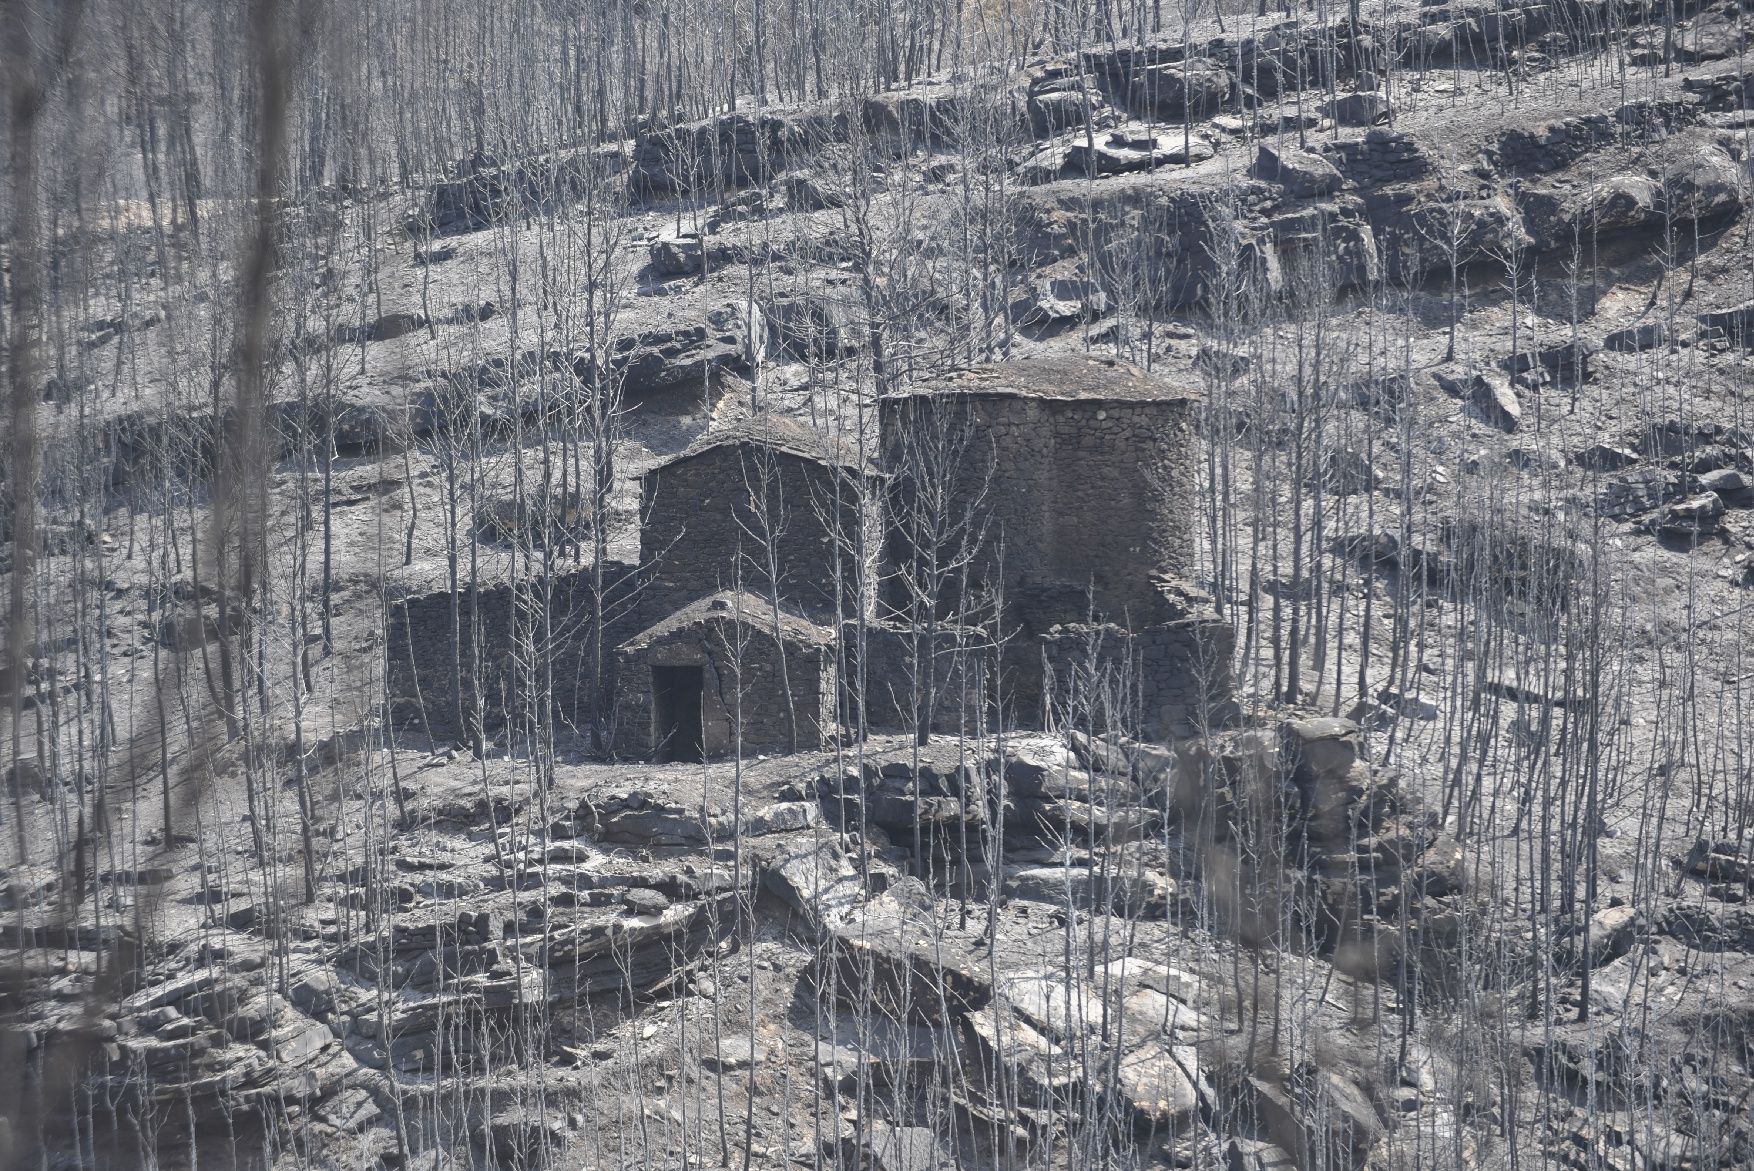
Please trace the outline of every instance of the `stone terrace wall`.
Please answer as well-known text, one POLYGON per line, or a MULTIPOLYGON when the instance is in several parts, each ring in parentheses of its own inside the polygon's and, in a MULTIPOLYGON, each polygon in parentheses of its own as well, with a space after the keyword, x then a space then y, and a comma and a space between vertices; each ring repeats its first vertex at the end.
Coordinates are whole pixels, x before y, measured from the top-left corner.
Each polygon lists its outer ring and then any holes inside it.
POLYGON ((1231 625, 1212 616, 1151 626, 1132 634, 1114 625, 1071 624, 1055 628, 1040 639, 1045 691, 1053 715, 1082 726, 1088 717, 1137 720, 1137 726, 1122 729, 1160 740, 1182 738, 1229 723, 1235 715, 1231 666, 1235 635, 1231 625), (1092 702, 1092 692, 1106 692, 1119 701, 1120 712, 1092 702))
MULTIPOLYGON (((857 710, 857 688, 863 683, 867 727, 881 732, 913 729, 916 691, 923 692, 927 682, 915 666, 916 639, 906 626, 877 622, 867 622, 863 672, 858 671, 858 651, 854 624, 849 622, 842 625, 843 652, 846 665, 842 678, 842 710, 850 715, 857 710)), ((930 686, 936 699, 932 724, 934 730, 954 731, 961 715, 958 697, 965 673, 977 673, 985 667, 974 655, 955 655, 955 631, 940 629, 937 653, 931 657, 935 674, 930 686)))
MULTIPOLYGON (((548 586, 546 609, 538 604, 537 591, 527 586, 516 592, 505 584, 479 589, 472 599, 466 588, 455 595, 442 591, 392 601, 389 612, 387 684, 394 717, 412 726, 425 726, 436 736, 466 740, 477 717, 488 732, 505 723, 507 697, 519 695, 532 677, 542 684, 553 681, 553 716, 564 725, 587 728, 597 698, 591 620, 594 592, 588 570, 557 575, 548 586)), ((609 621, 601 639, 612 681, 613 648, 636 630, 631 566, 613 563, 607 579, 627 583, 605 600, 609 621)))
POLYGON ((1698 110, 1687 103, 1642 101, 1627 104, 1610 113, 1597 113, 1505 129, 1488 148, 1497 169, 1520 174, 1539 174, 1559 170, 1607 144, 1619 142, 1641 142, 1659 138, 1700 120, 1698 110))
POLYGON ((1320 148, 1348 180, 1360 186, 1372 186, 1419 179, 1431 172, 1431 163, 1411 136, 1393 132, 1383 128, 1369 130, 1361 139, 1324 142, 1320 148))

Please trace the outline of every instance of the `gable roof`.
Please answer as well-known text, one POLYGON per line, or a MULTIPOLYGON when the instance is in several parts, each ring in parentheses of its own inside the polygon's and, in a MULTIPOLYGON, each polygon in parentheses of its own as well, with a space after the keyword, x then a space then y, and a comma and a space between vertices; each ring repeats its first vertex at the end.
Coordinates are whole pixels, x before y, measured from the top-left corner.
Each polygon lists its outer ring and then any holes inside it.
POLYGON ((1199 398, 1197 387, 1177 383, 1126 361, 1089 355, 1070 355, 975 365, 950 372, 945 375, 886 395, 887 400, 944 395, 995 397, 1021 397, 1070 401, 1185 401, 1199 398))
MULTIPOLYGON (((622 644, 622 652, 639 651, 686 628, 711 622, 738 621, 765 633, 772 633, 774 618, 772 606, 767 599, 746 591, 726 590, 707 596, 672 612, 622 644)), ((822 646, 833 645, 835 632, 782 607, 779 616, 780 636, 784 640, 822 646)))
POLYGON ((872 472, 868 465, 862 465, 855 450, 848 445, 824 435, 809 425, 789 417, 768 413, 741 416, 714 426, 698 436, 683 450, 653 465, 640 475, 641 479, 663 469, 695 458, 721 448, 743 445, 762 447, 823 465, 872 472))

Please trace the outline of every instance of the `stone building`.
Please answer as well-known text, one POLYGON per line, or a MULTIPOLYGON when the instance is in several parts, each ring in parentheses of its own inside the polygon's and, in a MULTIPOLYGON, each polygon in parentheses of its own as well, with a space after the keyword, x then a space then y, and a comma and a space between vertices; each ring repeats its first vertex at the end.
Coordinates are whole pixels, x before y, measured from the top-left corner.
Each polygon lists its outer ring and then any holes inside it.
POLYGON ((973 703, 999 702, 1025 727, 1108 719, 1166 738, 1224 721, 1230 704, 1230 629, 1185 582, 1195 567, 1199 397, 1126 363, 1078 357, 976 367, 879 401, 880 470, 800 422, 762 414, 717 427, 642 475, 638 591, 615 599, 615 620, 594 644, 576 619, 590 604, 588 579, 555 578, 546 611, 504 587, 403 601, 392 616, 390 676, 399 705, 422 707, 433 730, 461 735, 502 716, 534 679, 551 692, 560 723, 585 728, 592 714, 613 710, 613 747, 623 756, 687 759, 817 748, 838 734, 844 714, 854 731, 948 726, 973 703), (880 582, 878 606, 860 609, 860 579, 880 582), (598 673, 596 646, 610 661, 598 673))
POLYGON ((603 691, 613 692, 613 651, 634 628, 634 566, 611 562, 606 576, 602 629, 598 631, 593 572, 587 568, 515 583, 490 577, 475 590, 411 592, 390 602, 387 627, 387 681, 393 716, 403 725, 424 727, 434 735, 468 741, 479 731, 490 736, 505 722, 518 695, 548 694, 558 726, 588 729, 597 710, 600 653, 603 691))
POLYGON ((709 430, 682 452, 651 468, 641 478, 641 559, 646 568, 641 611, 651 620, 712 593, 737 587, 763 596, 776 576, 779 598, 802 614, 821 620, 856 612, 858 550, 875 551, 874 471, 860 463, 856 454, 804 424, 777 416, 758 415, 709 430))
MULTIPOLYGON (((886 606, 899 617, 915 613, 921 585, 933 576, 921 563, 935 552, 939 565, 954 564, 965 549, 976 559, 971 581, 1003 587, 1006 606, 1027 631, 1038 634, 1057 623, 1100 619, 1125 622, 1130 611, 1143 615, 1159 602, 1152 578, 1187 571, 1194 562, 1198 463, 1199 394, 1112 359, 1068 357, 974 367, 879 402, 883 466, 891 474, 885 497, 886 606), (942 536, 934 551, 926 534, 942 536)), ((958 604, 953 588, 936 591, 951 610, 958 604)))
POLYGON ((998 621, 1006 637, 1002 663, 1005 688, 1023 722, 1052 724, 1098 683, 1138 728, 1165 737, 1225 719, 1229 709, 1229 629, 1203 601, 1178 583, 1195 565, 1200 401, 1196 390, 1165 381, 1127 363, 1084 356, 974 367, 879 402, 885 473, 883 617, 902 627, 934 609, 941 621, 998 621))
POLYGON ((625 642, 617 652, 616 749, 622 756, 677 760, 808 750, 821 747, 838 726, 836 632, 789 611, 775 612, 768 600, 742 591, 724 591, 686 605, 625 642))

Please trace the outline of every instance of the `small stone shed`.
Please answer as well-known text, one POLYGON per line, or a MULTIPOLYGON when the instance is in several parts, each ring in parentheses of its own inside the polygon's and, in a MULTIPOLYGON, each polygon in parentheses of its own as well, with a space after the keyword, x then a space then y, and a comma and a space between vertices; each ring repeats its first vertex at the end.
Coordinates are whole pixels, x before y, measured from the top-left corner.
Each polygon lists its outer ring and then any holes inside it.
MULTIPOLYGON (((1091 615, 1115 621, 1157 605, 1153 575, 1188 571, 1194 564, 1198 491, 1200 399, 1197 388, 1175 384, 1123 361, 1079 356, 975 366, 879 401, 883 466, 888 478, 884 540, 890 567, 918 563, 921 501, 947 500, 945 530, 965 544, 979 537, 975 581, 1003 583, 1011 615, 1032 635, 1056 623, 1090 621, 1091 615), (979 518, 958 528, 958 516, 979 518)), ((899 615, 907 613, 906 599, 892 574, 882 600, 899 615)), ((940 551, 940 561, 954 559, 955 549, 940 551)))
POLYGON ((626 641, 617 652, 616 750, 624 757, 666 760, 696 760, 743 754, 779 753, 819 748, 837 727, 837 659, 835 631, 788 610, 776 615, 769 601, 743 591, 723 591, 691 603, 626 641))
MULTIPOLYGON (((632 619, 635 566, 611 561, 605 580, 612 584, 603 599, 604 629, 596 631, 594 578, 589 568, 509 581, 505 564, 482 566, 479 586, 451 591, 446 583, 427 582, 391 600, 387 612, 386 684, 395 719, 409 726, 424 727, 436 736, 468 741, 476 730, 491 735, 505 724, 518 697, 544 694, 552 697, 552 716, 561 727, 589 727, 602 699, 596 686, 595 653, 598 641, 607 652, 640 627, 632 619)), ((614 687, 613 675, 602 680, 606 692, 614 687)))
POLYGON ((761 595, 768 592, 771 542, 779 596, 788 605, 816 621, 855 613, 857 566, 850 554, 863 527, 863 549, 876 549, 875 470, 860 462, 855 452, 798 421, 760 413, 710 429, 681 452, 641 475, 641 560, 647 567, 641 612, 652 618, 726 588, 744 588, 761 595))

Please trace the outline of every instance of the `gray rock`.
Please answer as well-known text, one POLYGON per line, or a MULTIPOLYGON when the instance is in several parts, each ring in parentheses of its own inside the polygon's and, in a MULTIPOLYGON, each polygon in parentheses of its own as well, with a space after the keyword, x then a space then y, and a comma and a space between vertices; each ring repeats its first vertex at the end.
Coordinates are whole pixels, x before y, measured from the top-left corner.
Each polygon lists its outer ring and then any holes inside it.
POLYGON ((1019 325, 1038 326, 1067 322, 1092 320, 1107 312, 1111 304, 1109 297, 1096 281, 1078 277, 1040 277, 1031 282, 1026 296, 1013 306, 1013 315, 1019 325))
POLYGON ((1183 165, 1212 158, 1214 151, 1210 143, 1198 136, 1190 138, 1180 135, 1115 131, 1091 144, 1075 143, 1067 149, 1067 165, 1086 174, 1098 176, 1146 171, 1165 165, 1183 165))
POLYGON ((1626 954, 1632 949, 1643 923, 1640 914, 1631 906, 1610 906, 1591 915, 1586 931, 1579 933, 1571 945, 1574 963, 1591 968, 1601 967, 1626 954))
POLYGON ((1702 328, 1722 332, 1733 345, 1745 348, 1754 348, 1754 299, 1734 307, 1700 314, 1697 319, 1702 328))
POLYGON ((714 1050, 703 1052, 700 1059, 703 1068, 720 1072, 730 1072, 747 1069, 765 1063, 768 1059, 769 1053, 766 1046, 745 1036, 728 1036, 721 1039, 714 1050))
POLYGON ((1353 721, 1329 716, 1288 722, 1281 730, 1281 754, 1289 766, 1292 779, 1302 787, 1344 780, 1362 756, 1363 748, 1362 730, 1353 721))
POLYGON ((1599 514, 1618 520, 1624 520, 1659 507, 1683 494, 1685 482, 1681 475, 1661 468, 1649 467, 1633 469, 1607 480, 1598 493, 1596 506, 1599 514))
POLYGON ((783 194, 788 208, 794 211, 817 211, 842 207, 848 202, 848 194, 843 190, 827 185, 816 176, 806 171, 794 171, 781 176, 776 181, 776 185, 783 194))
POLYGON ((868 1140, 868 1166, 874 1171, 953 1171, 955 1165, 939 1143, 934 1131, 925 1127, 893 1125, 882 1121, 871 1122, 868 1140))
POLYGON ((1116 1069, 1117 1086, 1137 1116, 1146 1124, 1155 1127, 1181 1127, 1192 1119, 1199 1106, 1197 1053, 1192 1045, 1173 1045, 1160 1041, 1151 1041, 1121 1058, 1116 1069))
MULTIPOLYGON (((619 377, 626 400, 636 403, 647 398, 688 389, 710 390, 725 375, 748 376, 756 359, 766 353, 768 342, 765 318, 748 316, 741 305, 730 304, 710 310, 697 322, 654 329, 621 337, 611 344, 604 376, 619 377)), ((587 354, 574 361, 575 372, 588 383, 597 377, 597 363, 587 354)))
POLYGON ((1473 402, 1485 420, 1493 426, 1505 431, 1515 431, 1520 424, 1523 406, 1509 380, 1496 372, 1483 372, 1474 379, 1472 391, 1473 402))
POLYGON ((1218 62, 1205 58, 1192 58, 1187 61, 1144 68, 1134 77, 1131 89, 1132 101, 1162 118, 1174 119, 1210 117, 1229 102, 1233 89, 1233 78, 1218 62))
POLYGON ((1387 121, 1389 114, 1389 104, 1386 96, 1379 92, 1360 92, 1341 96, 1327 105, 1324 111, 1340 125, 1356 127, 1371 126, 1387 121))
POLYGON ((1381 476, 1363 453, 1349 448, 1329 452, 1325 459, 1323 482, 1329 491, 1341 495, 1354 495, 1374 491, 1380 484, 1381 476))
POLYGON ((1604 336, 1603 345, 1606 350, 1622 353, 1635 353, 1657 348, 1667 344, 1671 337, 1671 331, 1666 322, 1656 321, 1641 324, 1613 331, 1604 336))
POLYGON ((1087 866, 1029 868, 1016 871, 1006 880, 1006 891, 1011 898, 1062 906, 1149 918, 1166 916, 1177 889, 1175 881, 1167 875, 1152 871, 1141 872, 1129 865, 1117 864, 1117 869, 1103 875, 1087 866))
POLYGON ((1270 143, 1261 143, 1250 172, 1254 177, 1283 185, 1291 194, 1301 197, 1312 197, 1330 194, 1338 190, 1343 181, 1340 171, 1327 159, 1316 153, 1291 147, 1277 147, 1270 143))
POLYGON ((1667 507, 1658 516, 1654 526, 1661 534, 1672 537, 1696 539, 1716 532, 1726 508, 1721 497, 1714 492, 1705 492, 1677 502, 1667 507))
POLYGON ((1574 454, 1573 463, 1586 470, 1600 472, 1616 471, 1637 463, 1641 458, 1638 453, 1624 447, 1599 442, 1574 454))
POLYGON ((821 823, 821 806, 814 802, 797 801, 778 803, 756 813, 748 820, 747 833, 755 836, 809 829, 821 823))
POLYGON ((1699 476, 1698 481, 1701 488, 1709 492, 1716 493, 1720 498, 1738 496, 1749 491, 1752 485, 1749 476, 1742 471, 1731 467, 1726 467, 1705 472, 1699 476))
POLYGON ((1074 89, 1030 95, 1026 108, 1033 128, 1038 136, 1046 137, 1066 130, 1085 126, 1088 122, 1101 118, 1104 112, 1104 104, 1100 94, 1091 90, 1074 89))
POLYGON ((764 305, 763 309, 773 341, 792 355, 803 360, 839 358, 863 350, 868 334, 851 290, 839 293, 781 293, 764 305))

